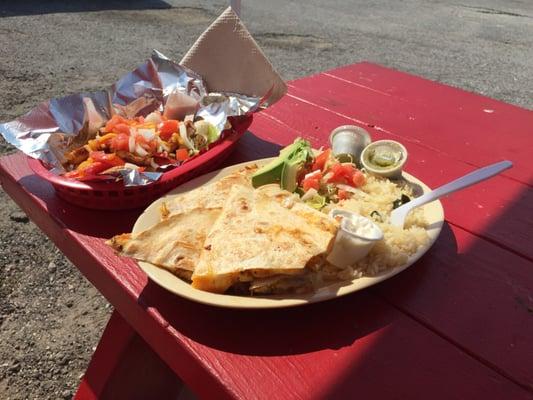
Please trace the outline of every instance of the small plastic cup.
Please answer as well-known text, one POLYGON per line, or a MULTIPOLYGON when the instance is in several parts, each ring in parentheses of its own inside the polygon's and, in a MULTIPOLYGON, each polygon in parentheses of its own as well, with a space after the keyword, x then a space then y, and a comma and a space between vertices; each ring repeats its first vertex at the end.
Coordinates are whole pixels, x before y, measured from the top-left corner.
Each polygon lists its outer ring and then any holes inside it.
POLYGON ((333 218, 342 217, 339 230, 338 230, 332 250, 327 257, 328 262, 340 268, 352 266, 358 261, 366 256, 377 242, 383 239, 383 232, 374 222, 367 218, 357 214, 345 210, 333 209, 329 215, 333 218), (366 229, 361 229, 362 225, 366 229))
POLYGON ((366 171, 375 175, 392 179, 400 177, 404 166, 408 157, 408 153, 405 147, 399 142, 391 140, 381 140, 372 143, 365 148, 361 154, 361 162, 366 171), (400 155, 396 163, 388 167, 382 167, 372 164, 369 160, 369 155, 373 152, 380 151, 381 149, 385 149, 396 152, 400 155))
POLYGON ((370 135, 367 131, 360 127, 352 125, 343 125, 345 126, 340 126, 333 130, 330 135, 330 141, 333 155, 337 157, 342 162, 347 161, 355 163, 357 166, 361 166, 360 157, 363 149, 371 143, 371 139, 370 135))

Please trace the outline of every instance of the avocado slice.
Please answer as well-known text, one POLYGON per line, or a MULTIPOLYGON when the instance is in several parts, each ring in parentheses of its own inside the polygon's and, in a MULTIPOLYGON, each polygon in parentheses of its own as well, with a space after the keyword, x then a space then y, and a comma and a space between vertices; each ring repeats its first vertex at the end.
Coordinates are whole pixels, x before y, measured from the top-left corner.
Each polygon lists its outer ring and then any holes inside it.
POLYGON ((294 192, 297 187, 297 176, 300 169, 305 164, 305 160, 295 159, 284 163, 281 177, 280 186, 281 188, 286 190, 290 192, 294 192))
MULTIPOLYGON (((300 138, 297 138, 295 142, 281 150, 278 157, 258 170, 257 172, 252 175, 252 185, 257 188, 257 187, 272 183, 281 183, 282 181, 283 172, 287 163, 300 158, 303 155, 307 156, 310 152, 310 143, 300 138)), ((284 184, 280 185, 283 189, 284 184)))
POLYGON ((285 160, 280 157, 277 158, 261 168, 252 175, 252 185, 256 188, 267 184, 274 183, 279 183, 281 179, 282 172, 285 160))

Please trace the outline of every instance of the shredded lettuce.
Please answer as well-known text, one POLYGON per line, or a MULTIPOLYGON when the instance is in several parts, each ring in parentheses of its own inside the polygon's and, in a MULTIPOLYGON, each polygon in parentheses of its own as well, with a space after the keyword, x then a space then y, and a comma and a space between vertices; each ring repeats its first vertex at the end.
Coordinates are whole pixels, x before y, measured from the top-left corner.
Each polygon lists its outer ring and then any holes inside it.
POLYGON ((318 210, 321 210, 326 204, 326 199, 325 197, 318 194, 316 194, 316 195, 305 201, 305 203, 309 206, 318 210))

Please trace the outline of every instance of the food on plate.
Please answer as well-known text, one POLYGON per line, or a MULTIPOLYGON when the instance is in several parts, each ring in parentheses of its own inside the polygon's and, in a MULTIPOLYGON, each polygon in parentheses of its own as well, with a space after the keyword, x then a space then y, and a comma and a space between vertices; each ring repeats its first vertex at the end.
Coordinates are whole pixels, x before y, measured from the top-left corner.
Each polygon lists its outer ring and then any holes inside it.
POLYGON ((370 219, 349 211, 337 209, 333 209, 329 214, 331 217, 340 219, 340 225, 332 251, 328 254, 327 261, 332 264, 338 267, 344 268, 352 266, 358 261, 366 256, 375 244, 383 239, 383 234, 380 228, 370 219))
POLYGON ((281 188, 264 186, 254 191, 251 187, 237 186, 232 189, 222 212, 211 229, 204 243, 204 250, 192 276, 192 287, 218 293, 223 293, 236 282, 252 282, 255 277, 270 277, 278 275, 302 275, 306 268, 314 268, 323 264, 325 255, 329 252, 338 227, 336 221, 319 212, 300 203, 287 204, 285 201, 291 194, 281 188))
POLYGON ((281 150, 279 157, 261 168, 252 177, 252 183, 255 188, 270 183, 279 183, 283 189, 293 192, 296 188, 297 177, 296 174, 312 157, 312 150, 309 143, 302 139, 297 139, 294 143, 281 150))
POLYGON ((238 172, 224 177, 217 181, 180 195, 169 198, 162 203, 160 211, 162 218, 166 218, 170 215, 182 212, 186 212, 195 208, 199 208, 214 209, 212 208, 222 209, 232 187, 239 185, 250 186, 251 176, 257 169, 257 165, 249 165, 238 172))
POLYGON ((388 179, 368 174, 353 164, 339 161, 329 149, 314 151, 306 140, 298 139, 280 152, 280 156, 260 168, 251 165, 197 189, 166 198, 161 204, 159 222, 143 232, 115 236, 108 243, 120 254, 167 269, 196 288, 209 292, 248 295, 291 294, 309 292, 336 281, 376 275, 403 264, 429 241, 423 208, 416 209, 408 216, 404 229, 388 224, 392 209, 416 196, 416 189, 408 182, 388 179), (344 233, 352 235, 341 240, 344 233))
POLYGON ((155 111, 144 117, 137 117, 128 119, 116 114, 100 128, 95 136, 82 146, 72 149, 65 154, 64 166, 67 171, 64 176, 80 180, 89 180, 102 175, 108 174, 119 168, 126 166, 144 171, 156 171, 163 167, 179 165, 209 146, 219 138, 220 134, 215 126, 204 120, 200 119, 195 121, 188 119, 181 121, 173 119, 169 119, 155 111))
MULTIPOLYGON (((429 242, 423 208, 414 209, 408 216, 403 230, 388 223, 391 211, 420 194, 419 188, 402 179, 391 180, 368 172, 365 168, 359 169, 354 162, 346 162, 344 157, 335 156, 330 148, 317 151, 310 151, 311 145, 303 139, 297 139, 294 143, 281 151, 279 157, 267 165, 275 166, 296 148, 301 162, 296 163, 297 169, 290 174, 295 180, 289 185, 285 184, 285 188, 295 187, 294 191, 300 201, 315 209, 328 213, 335 209, 349 211, 372 220, 383 232, 383 240, 378 240, 366 256, 341 270, 329 263, 322 269, 322 278, 349 277, 373 276, 406 263, 408 258, 429 242), (303 163, 301 160, 304 156, 308 156, 303 163)), ((282 183, 278 173, 267 175, 269 179, 257 180, 257 176, 266 170, 262 168, 252 176, 252 182, 256 188, 265 183, 282 183)), ((400 162, 400 169, 405 162, 407 151, 398 143, 405 155, 400 162)), ((369 144, 363 151, 362 156, 370 148, 381 141, 369 144)), ((388 143, 394 141, 382 141, 388 143)))
POLYGON ((181 278, 190 279, 195 267, 198 263, 205 239, 214 222, 222 210, 215 208, 196 208, 187 213, 181 213, 170 216, 149 229, 133 237, 129 234, 118 235, 111 239, 110 245, 122 254, 154 264, 169 270, 181 278))

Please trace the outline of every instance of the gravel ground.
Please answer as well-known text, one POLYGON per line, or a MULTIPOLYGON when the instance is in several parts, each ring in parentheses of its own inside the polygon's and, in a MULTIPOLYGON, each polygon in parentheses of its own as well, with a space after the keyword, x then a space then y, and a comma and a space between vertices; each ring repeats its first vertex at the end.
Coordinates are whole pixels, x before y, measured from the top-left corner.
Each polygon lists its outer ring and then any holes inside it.
MULTIPOLYGON (((533 108, 533 82, 530 77, 533 65, 533 3, 529 0, 518 1, 492 0, 454 4, 441 0, 427 2, 419 0, 365 2, 344 0, 243 1, 243 18, 258 41, 287 80, 366 59, 528 108, 533 108)), ((212 19, 225 7, 226 2, 153 0, 128 2, 28 1, 0 5, 0 106, 0 121, 7 121, 19 116, 44 99, 80 91, 99 89, 112 83, 120 75, 132 69, 155 48, 178 60, 212 19)), ((111 311, 109 305, 4 193, 0 192, 0 399, 24 399, 71 398, 111 311)), ((14 150, 0 138, 0 155, 14 150)))

